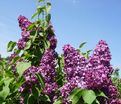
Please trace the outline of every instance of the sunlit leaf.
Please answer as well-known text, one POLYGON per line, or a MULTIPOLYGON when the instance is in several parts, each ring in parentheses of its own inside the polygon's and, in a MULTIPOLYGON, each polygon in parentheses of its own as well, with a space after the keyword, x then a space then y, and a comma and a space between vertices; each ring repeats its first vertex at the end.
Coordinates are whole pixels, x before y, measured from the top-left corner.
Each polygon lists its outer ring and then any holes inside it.
POLYGON ((82 97, 85 103, 90 104, 91 104, 95 101, 96 97, 95 92, 92 90, 83 90, 82 93, 82 97))
POLYGON ((28 42, 27 40, 26 47, 23 49, 26 50, 30 48, 32 43, 30 39, 28 42))
POLYGON ((75 88, 77 89, 74 89, 71 93, 68 98, 71 102, 72 100, 72 104, 77 104, 77 103, 80 99, 82 95, 82 92, 83 90, 79 88, 75 88))
POLYGON ((38 15, 38 12, 35 12, 32 16, 31 18, 33 19, 34 18, 38 15))
POLYGON ((31 63, 29 62, 18 62, 16 66, 17 70, 18 73, 20 77, 22 76, 23 72, 31 66, 31 63))
POLYGON ((11 41, 8 43, 7 50, 9 52, 11 52, 14 48, 16 46, 16 42, 11 41))
POLYGON ((0 99, 5 100, 7 96, 8 96, 10 91, 9 86, 11 82, 13 79, 14 78, 8 79, 10 78, 6 78, 5 77, 4 82, 5 86, 4 84, 2 91, 0 91, 0 99))

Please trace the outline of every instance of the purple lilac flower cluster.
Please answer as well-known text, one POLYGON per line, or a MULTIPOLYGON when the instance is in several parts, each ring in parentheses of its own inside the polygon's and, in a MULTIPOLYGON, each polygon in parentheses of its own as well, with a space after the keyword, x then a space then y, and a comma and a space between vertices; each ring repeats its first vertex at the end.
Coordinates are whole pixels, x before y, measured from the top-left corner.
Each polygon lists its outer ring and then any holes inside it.
POLYGON ((53 91, 54 92, 58 87, 58 86, 55 80, 56 72, 55 73, 56 61, 56 54, 55 50, 54 50, 50 48, 48 49, 46 49, 44 54, 41 60, 39 70, 39 74, 40 72, 43 77, 45 81, 45 86, 44 91, 45 93, 50 95, 50 93, 51 95, 53 91))
POLYGON ((25 16, 20 15, 18 18, 19 26, 23 32, 25 30, 26 32, 26 30, 31 23, 25 16))
POLYGON ((64 53, 64 64, 65 62, 64 66, 64 70, 66 75, 66 79, 69 81, 73 78, 77 76, 82 76, 82 74, 85 69, 86 64, 87 62, 85 58, 81 55, 80 54, 80 53, 68 44, 66 45, 65 45, 63 49, 64 53))
POLYGON ((24 74, 23 75, 25 79, 26 82, 21 86, 19 90, 21 93, 24 92, 31 92, 32 88, 34 84, 38 83, 37 79, 35 75, 38 71, 38 68, 34 66, 33 66, 29 68, 24 72, 24 74))
MULTIPOLYGON (((110 52, 108 46, 105 41, 101 40, 98 44, 95 50, 94 51, 93 55, 87 60, 82 56, 81 56, 79 52, 69 45, 65 45, 63 49, 64 51, 64 60, 65 64, 64 69, 66 78, 68 82, 61 88, 61 94, 64 99, 67 98, 67 97, 72 90, 76 87, 90 89, 100 89, 104 91, 104 92, 110 99, 105 101, 105 103, 103 101, 103 104, 107 104, 106 102, 108 102, 108 104, 113 104, 112 102, 116 102, 115 104, 119 104, 121 103, 117 103, 118 99, 117 101, 116 99, 118 95, 118 91, 115 86, 113 86, 110 76, 113 70, 112 66, 110 64, 111 57, 110 52), (72 82, 76 83, 75 84, 75 87, 74 87, 72 82)), ((66 104, 66 102, 64 103, 66 104)))
POLYGON ((30 33, 31 32, 27 31, 27 29, 32 23, 25 17, 20 15, 18 18, 19 26, 21 28, 22 32, 21 35, 22 37, 23 38, 19 39, 17 44, 19 49, 24 49, 24 48, 26 45, 26 43, 30 35, 30 33))
POLYGON ((83 75, 82 77, 84 70, 85 72, 85 69, 87 62, 85 58, 81 55, 80 54, 79 52, 68 44, 66 45, 65 45, 63 49, 64 53, 64 66, 65 78, 66 78, 68 82, 62 86, 60 93, 61 91, 61 95, 64 99, 63 100, 63 104, 69 104, 69 103, 66 98, 67 98, 70 93, 73 89, 77 87, 86 88, 85 83, 83 80, 83 75))

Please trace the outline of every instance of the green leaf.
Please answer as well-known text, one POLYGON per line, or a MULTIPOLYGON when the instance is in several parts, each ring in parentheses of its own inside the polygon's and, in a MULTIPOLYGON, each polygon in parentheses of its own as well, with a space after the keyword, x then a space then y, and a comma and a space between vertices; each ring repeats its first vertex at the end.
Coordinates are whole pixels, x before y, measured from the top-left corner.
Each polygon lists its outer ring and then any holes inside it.
POLYGON ((82 97, 85 103, 90 104, 91 104, 95 101, 96 97, 95 92, 92 90, 83 90, 82 95, 82 97))
POLYGON ((100 104, 100 102, 96 99, 95 103, 96 101, 96 104, 100 104))
POLYGON ((38 98, 39 96, 39 89, 38 88, 34 86, 32 89, 32 93, 35 98, 38 98))
POLYGON ((34 42, 37 36, 37 32, 38 34, 37 30, 36 32, 32 32, 34 33, 30 35, 32 36, 30 36, 33 44, 33 42, 34 42))
POLYGON ((22 76, 23 72, 31 66, 31 63, 29 62, 18 62, 16 66, 17 70, 18 73, 20 77, 22 76))
POLYGON ((59 98, 58 100, 53 103, 54 104, 62 104, 62 98, 59 98))
POLYGON ((51 19, 51 14, 48 14, 46 17, 46 21, 49 23, 51 19))
POLYGON ((3 98, 0 97, 0 104, 3 104, 4 101, 3 98))
POLYGON ((20 50, 15 48, 14 51, 17 55, 18 54, 22 51, 20 50))
POLYGON ((24 104, 28 104, 29 96, 29 94, 27 92, 24 98, 24 104))
POLYGON ((102 97, 109 99, 108 98, 104 93, 105 92, 103 92, 99 90, 95 92, 96 96, 99 97, 97 96, 102 97))
POLYGON ((25 80, 23 76, 19 78, 17 82, 16 84, 15 82, 15 91, 19 91, 18 90, 25 82, 25 80))
POLYGON ((31 30, 35 27, 35 24, 33 23, 30 25, 28 25, 30 26, 26 29, 30 31, 31 30))
POLYGON ((39 81, 41 84, 41 85, 43 89, 45 85, 44 80, 44 79, 41 74, 37 73, 36 76, 39 81))
POLYGON ((45 95, 40 95, 39 98, 40 101, 47 102, 51 102, 51 101, 49 97, 50 96, 43 94, 45 95))
POLYGON ((14 59, 13 58, 11 63, 13 64, 17 62, 20 58, 19 56, 16 56, 14 59))
POLYGON ((28 100, 28 104, 34 104, 35 103, 34 100, 34 96, 30 94, 28 100))
POLYGON ((89 58, 90 52, 93 50, 88 50, 85 55, 86 58, 89 58))
POLYGON ((41 11, 42 13, 42 8, 40 7, 38 7, 37 10, 38 15, 40 15, 41 11))
POLYGON ((14 79, 15 78, 9 78, 9 77, 5 79, 4 82, 5 86, 9 86, 10 84, 14 79))
POLYGON ((16 42, 11 41, 8 43, 7 50, 9 52, 11 52, 14 48, 16 46, 16 42))
POLYGON ((44 45, 45 49, 48 49, 50 46, 50 42, 49 41, 45 41, 43 40, 44 45))
POLYGON ((81 48, 87 43, 85 42, 84 42, 80 44, 79 48, 81 48))
POLYGON ((49 14, 51 9, 51 3, 49 2, 47 2, 46 10, 47 14, 49 14))
POLYGON ((31 40, 29 40, 28 42, 27 40, 26 47, 23 49, 26 50, 30 48, 32 43, 31 44, 31 40))
POLYGON ((63 70, 64 66, 64 59, 63 55, 59 56, 58 57, 58 67, 56 68, 57 72, 57 76, 56 81, 60 86, 64 86, 63 85, 65 81, 63 70))
POLYGON ((68 99, 72 101, 72 104, 77 104, 77 103, 80 99, 82 95, 82 92, 83 90, 79 88, 77 88, 73 90, 68 98, 68 99))
POLYGON ((41 6, 43 7, 38 6, 37 9, 38 16, 45 11, 45 6, 41 6))
POLYGON ((38 2, 43 2, 45 0, 38 0, 38 2))
POLYGON ((1 99, 5 100, 6 98, 9 94, 10 90, 8 86, 4 86, 2 91, 0 93, 0 99, 1 99))
POLYGON ((31 19, 35 18, 38 14, 38 12, 36 12, 32 15, 31 19))
POLYGON ((2 91, 0 91, 0 99, 5 100, 8 95, 9 95, 10 91, 9 86, 11 82, 13 79, 14 78, 8 79, 10 78, 5 78, 4 81, 5 87, 4 85, 2 91))
POLYGON ((87 53, 89 53, 93 50, 88 50, 87 53))

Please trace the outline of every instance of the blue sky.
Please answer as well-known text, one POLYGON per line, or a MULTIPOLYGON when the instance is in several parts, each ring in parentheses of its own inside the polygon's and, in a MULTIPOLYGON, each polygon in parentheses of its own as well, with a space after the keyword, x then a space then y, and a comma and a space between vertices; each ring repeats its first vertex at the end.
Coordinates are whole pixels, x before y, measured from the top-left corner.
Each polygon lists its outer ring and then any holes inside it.
MULTIPOLYGON (((87 42, 87 44, 83 50, 92 49, 94 49, 98 41, 102 39, 107 41, 108 44, 110 48, 112 56, 112 60, 111 63, 113 66, 121 68, 121 16, 121 0, 51 0, 52 2, 52 12, 51 10, 52 16, 52 22, 54 26, 55 32, 58 39, 58 46, 57 50, 58 52, 62 52, 62 48, 64 44, 70 43, 72 45, 77 48, 81 42, 87 42)), ((36 0, 2 0, 0 3, 0 52, 3 56, 7 56, 8 54, 6 51, 7 42, 11 40, 16 41, 20 38, 21 32, 18 25, 17 20, 17 18, 20 14, 25 16, 31 19, 31 15, 35 12, 36 6, 36 0)))

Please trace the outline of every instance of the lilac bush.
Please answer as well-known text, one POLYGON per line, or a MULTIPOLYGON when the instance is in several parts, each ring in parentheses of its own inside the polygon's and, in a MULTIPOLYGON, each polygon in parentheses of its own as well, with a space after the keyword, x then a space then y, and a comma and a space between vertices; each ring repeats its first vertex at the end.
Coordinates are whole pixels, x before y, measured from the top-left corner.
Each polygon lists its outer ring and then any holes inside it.
POLYGON ((57 44, 57 40, 51 21, 51 16, 49 11, 51 7, 51 3, 43 1, 44 0, 39 0, 38 3, 40 3, 42 7, 38 7, 32 18, 37 20, 35 22, 31 22, 24 16, 20 15, 18 18, 19 27, 21 28, 21 37, 17 43, 11 41, 8 45, 8 51, 13 53, 6 59, 0 62, 0 69, 2 66, 2 71, 0 77, 0 103, 11 104, 18 104, 16 103, 25 104, 121 104, 121 100, 119 98, 119 92, 117 88, 113 83, 111 77, 113 71, 114 71, 113 67, 110 62, 111 60, 111 54, 109 48, 107 44, 104 40, 100 40, 97 45, 92 54, 92 55, 85 56, 79 49, 76 49, 69 44, 64 45, 63 50, 63 54, 59 55, 56 51, 57 44))

